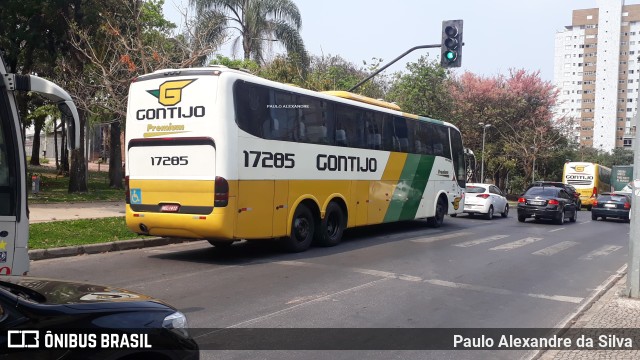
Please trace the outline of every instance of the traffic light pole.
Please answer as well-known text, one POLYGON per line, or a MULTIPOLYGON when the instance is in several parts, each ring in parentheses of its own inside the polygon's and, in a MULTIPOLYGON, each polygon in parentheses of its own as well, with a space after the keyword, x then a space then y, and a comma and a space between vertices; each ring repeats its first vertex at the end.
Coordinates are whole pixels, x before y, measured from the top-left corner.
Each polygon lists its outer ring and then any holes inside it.
POLYGON ((399 56, 383 67, 379 69, 366 78, 361 81, 347 91, 351 92, 356 89, 376 75, 383 71, 390 66, 411 52, 418 49, 431 48, 440 48, 442 44, 433 44, 431 45, 423 45, 414 47, 408 50, 399 56))
MULTIPOLYGON (((640 211, 640 179, 640 113, 636 111, 635 122, 636 133, 633 141, 634 155, 632 191, 631 223, 630 227, 629 250, 629 254, 627 272, 627 295, 634 298, 640 297, 640 218, 639 220, 640 211)), ((638 98, 638 104, 640 104, 640 92, 638 98)), ((640 62, 640 55, 637 60, 640 62)))

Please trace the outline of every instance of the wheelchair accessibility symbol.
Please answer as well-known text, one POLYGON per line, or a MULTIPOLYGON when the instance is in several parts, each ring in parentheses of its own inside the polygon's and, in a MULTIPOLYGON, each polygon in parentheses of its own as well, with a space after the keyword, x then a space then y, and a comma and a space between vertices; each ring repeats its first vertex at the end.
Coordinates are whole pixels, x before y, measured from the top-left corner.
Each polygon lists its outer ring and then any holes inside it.
POLYGON ((133 189, 130 189, 130 203, 133 204, 141 204, 142 202, 142 194, 141 189, 137 188, 133 189))

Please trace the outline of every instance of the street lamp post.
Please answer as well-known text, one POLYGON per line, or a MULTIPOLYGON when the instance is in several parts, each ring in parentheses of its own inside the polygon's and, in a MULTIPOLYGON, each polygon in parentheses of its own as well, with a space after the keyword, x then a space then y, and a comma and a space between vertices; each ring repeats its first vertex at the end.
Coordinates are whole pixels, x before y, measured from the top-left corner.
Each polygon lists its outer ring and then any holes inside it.
POLYGON ((490 124, 486 124, 482 122, 480 122, 477 124, 483 127, 482 145, 481 166, 481 176, 480 183, 484 183, 484 156, 485 150, 484 152, 485 146, 485 138, 486 130, 487 128, 493 126, 490 124))
POLYGON ((535 152, 537 151, 537 147, 531 147, 531 148, 534 152, 532 168, 532 183, 535 182, 535 166, 536 156, 535 152))
POLYGON ((533 159, 532 176, 532 182, 535 182, 535 154, 533 159))

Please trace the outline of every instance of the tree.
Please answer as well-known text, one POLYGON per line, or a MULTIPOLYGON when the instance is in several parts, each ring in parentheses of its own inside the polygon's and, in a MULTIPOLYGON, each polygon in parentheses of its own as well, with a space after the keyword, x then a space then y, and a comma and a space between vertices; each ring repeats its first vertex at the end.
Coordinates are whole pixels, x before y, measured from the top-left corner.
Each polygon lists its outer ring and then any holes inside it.
MULTIPOLYGON (((60 17, 68 13, 70 7, 67 0, 4 0, 0 9, 0 49, 4 49, 3 56, 11 71, 24 74, 36 73, 40 76, 56 80, 55 63, 57 58, 63 50, 67 28, 64 21, 60 21, 60 17)), ((30 117, 27 115, 37 109, 38 104, 30 101, 38 98, 23 94, 18 94, 16 98, 25 128, 35 120, 36 131, 35 135, 38 140, 41 128, 44 123, 44 118, 34 115, 30 117)), ((39 164, 39 156, 32 156, 31 164, 39 164)), ((35 141, 33 151, 39 152, 39 142, 35 141)))
POLYGON ((429 60, 427 56, 421 56, 416 63, 407 63, 407 73, 402 73, 396 74, 388 95, 389 100, 396 102, 404 111, 415 114, 427 116, 438 119, 447 120, 452 120, 452 103, 453 99, 450 94, 449 77, 447 71, 439 65, 437 61, 433 60, 429 60))
POLYGON ((171 32, 175 25, 165 20, 161 12, 163 0, 141 1, 112 0, 96 2, 94 10, 102 14, 98 27, 70 18, 70 43, 79 59, 85 64, 79 71, 73 63, 64 59, 60 62, 68 81, 75 90, 79 106, 86 114, 99 118, 107 118, 110 125, 110 144, 109 169, 110 187, 122 188, 122 158, 120 137, 126 113, 128 87, 133 79, 140 75, 164 68, 179 68, 198 65, 212 53, 221 40, 222 28, 209 21, 208 27, 199 26, 200 32, 194 29, 195 23, 183 33, 172 37, 171 32))
POLYGON ((245 60, 251 59, 260 64, 265 64, 264 50, 273 41, 279 41, 285 48, 289 55, 298 54, 302 64, 308 64, 308 58, 303 41, 299 33, 301 26, 301 16, 297 6, 292 0, 190 0, 190 5, 195 5, 198 17, 208 17, 214 14, 221 14, 225 15, 226 29, 239 34, 233 41, 234 52, 241 43, 245 60))
POLYGON ((525 179, 532 179, 533 162, 536 161, 536 172, 544 168, 544 161, 555 158, 555 154, 567 144, 566 139, 562 134, 561 123, 554 122, 552 110, 556 100, 557 90, 551 83, 541 80, 538 72, 528 72, 524 70, 511 70, 508 76, 483 77, 468 73, 452 80, 450 91, 456 102, 450 116, 462 131, 465 145, 473 150, 481 158, 482 128, 478 122, 493 124, 487 130, 485 151, 486 171, 500 187, 506 187, 505 180, 506 176, 521 176, 525 179))
MULTIPOLYGON (((351 62, 350 62, 339 56, 328 54, 330 55, 314 56, 311 59, 311 64, 308 73, 304 82, 304 86, 310 89, 318 91, 339 90, 348 90, 375 71, 379 66, 382 60, 377 58, 373 58, 371 64, 364 61, 362 68, 351 62)), ((384 75, 378 75, 362 85, 354 91, 362 95, 374 98, 384 98, 388 90, 388 78, 384 75)))

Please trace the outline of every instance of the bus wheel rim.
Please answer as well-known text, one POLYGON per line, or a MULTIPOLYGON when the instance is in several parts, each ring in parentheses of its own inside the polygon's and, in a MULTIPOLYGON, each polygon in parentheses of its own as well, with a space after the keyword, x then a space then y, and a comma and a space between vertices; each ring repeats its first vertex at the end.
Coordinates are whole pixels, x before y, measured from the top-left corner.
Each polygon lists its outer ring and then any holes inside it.
POLYGON ((334 238, 337 234, 339 225, 339 220, 336 214, 334 213, 330 213, 327 219, 327 233, 330 238, 334 238))
POLYGON ((300 217, 296 219, 295 224, 295 235, 297 240, 299 241, 303 241, 308 237, 309 233, 309 220, 304 217, 300 217))

